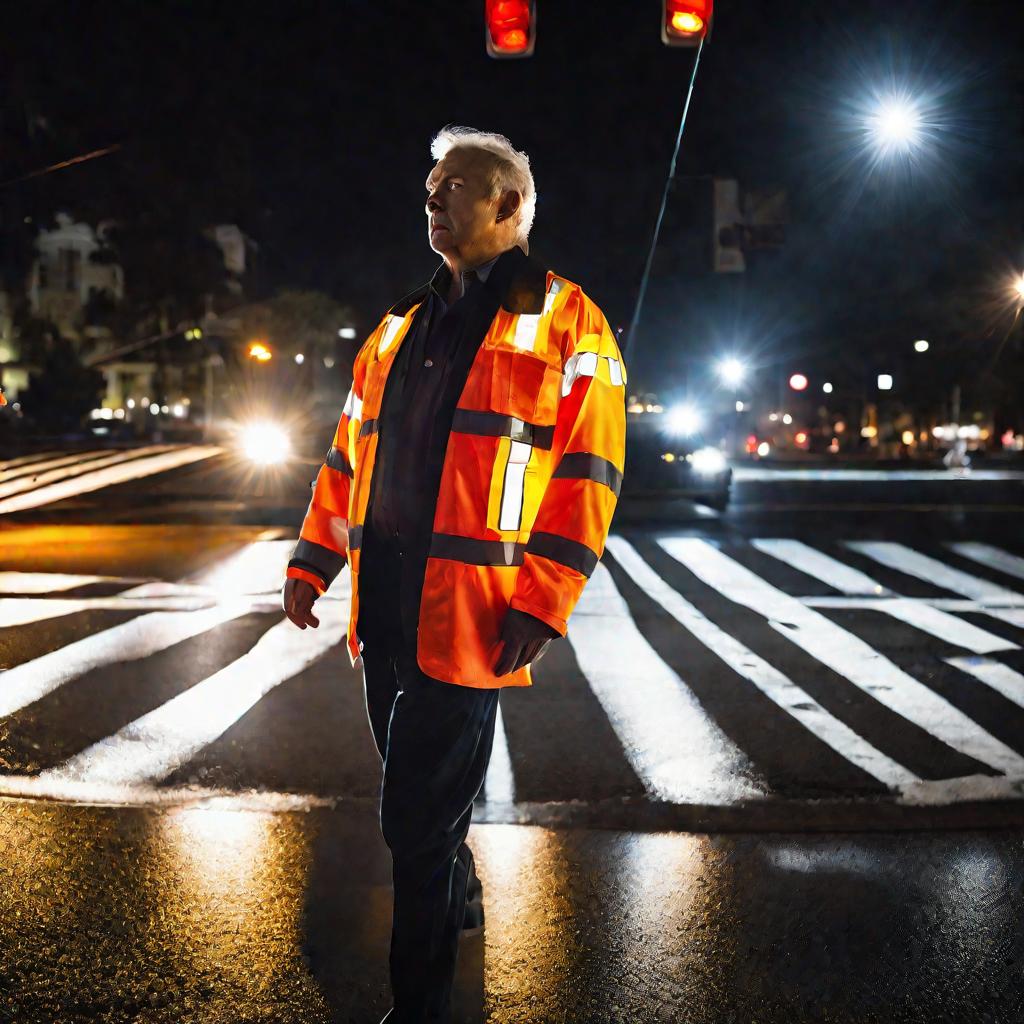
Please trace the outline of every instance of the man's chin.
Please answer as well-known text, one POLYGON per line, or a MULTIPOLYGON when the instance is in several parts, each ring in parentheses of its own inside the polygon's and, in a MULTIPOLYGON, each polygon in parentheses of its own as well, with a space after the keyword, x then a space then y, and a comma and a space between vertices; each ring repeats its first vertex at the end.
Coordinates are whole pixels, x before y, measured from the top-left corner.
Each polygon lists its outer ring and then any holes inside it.
POLYGON ((440 236, 433 234, 429 237, 428 241, 431 249, 436 253, 443 256, 455 251, 456 247, 451 241, 450 235, 446 232, 441 232, 440 236))

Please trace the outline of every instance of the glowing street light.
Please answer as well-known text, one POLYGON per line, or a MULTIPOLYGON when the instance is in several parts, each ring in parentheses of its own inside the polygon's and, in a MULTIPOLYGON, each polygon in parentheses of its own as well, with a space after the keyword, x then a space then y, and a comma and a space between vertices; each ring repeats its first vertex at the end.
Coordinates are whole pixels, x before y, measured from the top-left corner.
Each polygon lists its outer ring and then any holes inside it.
POLYGON ((1020 301, 1024 302, 1024 274, 1021 274, 1021 276, 1015 280, 1013 288, 1017 295, 1019 300, 1020 301))
POLYGON ((830 394, 833 392, 833 386, 831 382, 826 382, 822 386, 823 393, 830 394))
POLYGON ((717 365, 717 372, 723 383, 734 389, 744 382, 746 375, 747 369, 743 362, 734 357, 729 357, 720 361, 717 365))
POLYGON ((249 345, 248 353, 249 357, 261 362, 269 361, 272 357, 272 354, 269 348, 261 342, 254 342, 249 345))
POLYGON ((889 374, 877 374, 877 386, 879 390, 885 391, 892 390, 893 386, 893 377, 889 374))
POLYGON ((917 106, 906 96, 893 96, 880 100, 876 108, 867 118, 867 126, 880 150, 886 153, 906 153, 915 148, 921 141, 923 123, 917 106))
POLYGON ((789 387, 794 390, 799 391, 805 390, 808 386, 808 378, 803 373, 794 373, 789 379, 789 387))
POLYGON ((924 339, 919 339, 914 342, 914 350, 919 353, 923 353, 928 351, 930 346, 928 341, 924 339))

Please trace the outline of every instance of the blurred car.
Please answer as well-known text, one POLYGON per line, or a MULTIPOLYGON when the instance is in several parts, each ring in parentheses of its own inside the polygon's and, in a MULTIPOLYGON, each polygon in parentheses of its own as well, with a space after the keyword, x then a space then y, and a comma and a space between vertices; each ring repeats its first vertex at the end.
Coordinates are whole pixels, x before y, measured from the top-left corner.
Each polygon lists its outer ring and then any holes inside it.
POLYGON ((730 499, 732 471, 720 449, 709 444, 701 431, 702 417, 690 406, 679 406, 662 413, 627 414, 625 471, 621 493, 623 497, 663 497, 684 498, 706 504, 720 511, 726 508, 730 499))

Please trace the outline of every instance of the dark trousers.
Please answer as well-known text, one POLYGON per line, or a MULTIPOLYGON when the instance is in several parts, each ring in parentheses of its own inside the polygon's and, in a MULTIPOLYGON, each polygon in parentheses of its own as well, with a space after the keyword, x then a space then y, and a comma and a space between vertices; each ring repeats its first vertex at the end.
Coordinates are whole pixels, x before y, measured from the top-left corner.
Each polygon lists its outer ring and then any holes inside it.
POLYGON ((492 747, 499 690, 474 689, 431 679, 420 670, 410 643, 402 639, 397 621, 400 554, 393 550, 372 547, 361 556, 359 634, 364 644, 362 652, 367 712, 383 765, 380 811, 381 829, 393 859, 394 908, 389 964, 396 1024, 449 1021, 451 992, 473 856, 465 842, 471 819, 473 802, 483 785, 492 747))

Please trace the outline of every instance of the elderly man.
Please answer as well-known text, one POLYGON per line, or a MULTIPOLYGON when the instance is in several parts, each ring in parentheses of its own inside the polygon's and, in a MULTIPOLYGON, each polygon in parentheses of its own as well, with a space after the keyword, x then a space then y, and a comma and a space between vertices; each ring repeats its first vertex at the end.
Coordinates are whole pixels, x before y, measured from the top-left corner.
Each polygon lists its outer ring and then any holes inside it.
POLYGON ((393 859, 394 904, 390 964, 394 1006, 386 1021, 447 1021, 460 930, 482 924, 480 889, 465 840, 490 757, 500 687, 532 685, 531 666, 554 637, 565 636, 569 617, 604 548, 624 469, 625 371, 616 341, 601 311, 577 286, 526 255, 536 198, 529 160, 501 135, 448 127, 431 143, 435 165, 426 180, 429 244, 443 261, 429 282, 394 305, 363 344, 355 360, 352 387, 314 490, 287 573, 282 602, 289 618, 300 628, 319 625, 311 607, 348 562, 352 595, 347 643, 352 664, 362 663, 368 718, 384 766, 379 820, 393 859))

